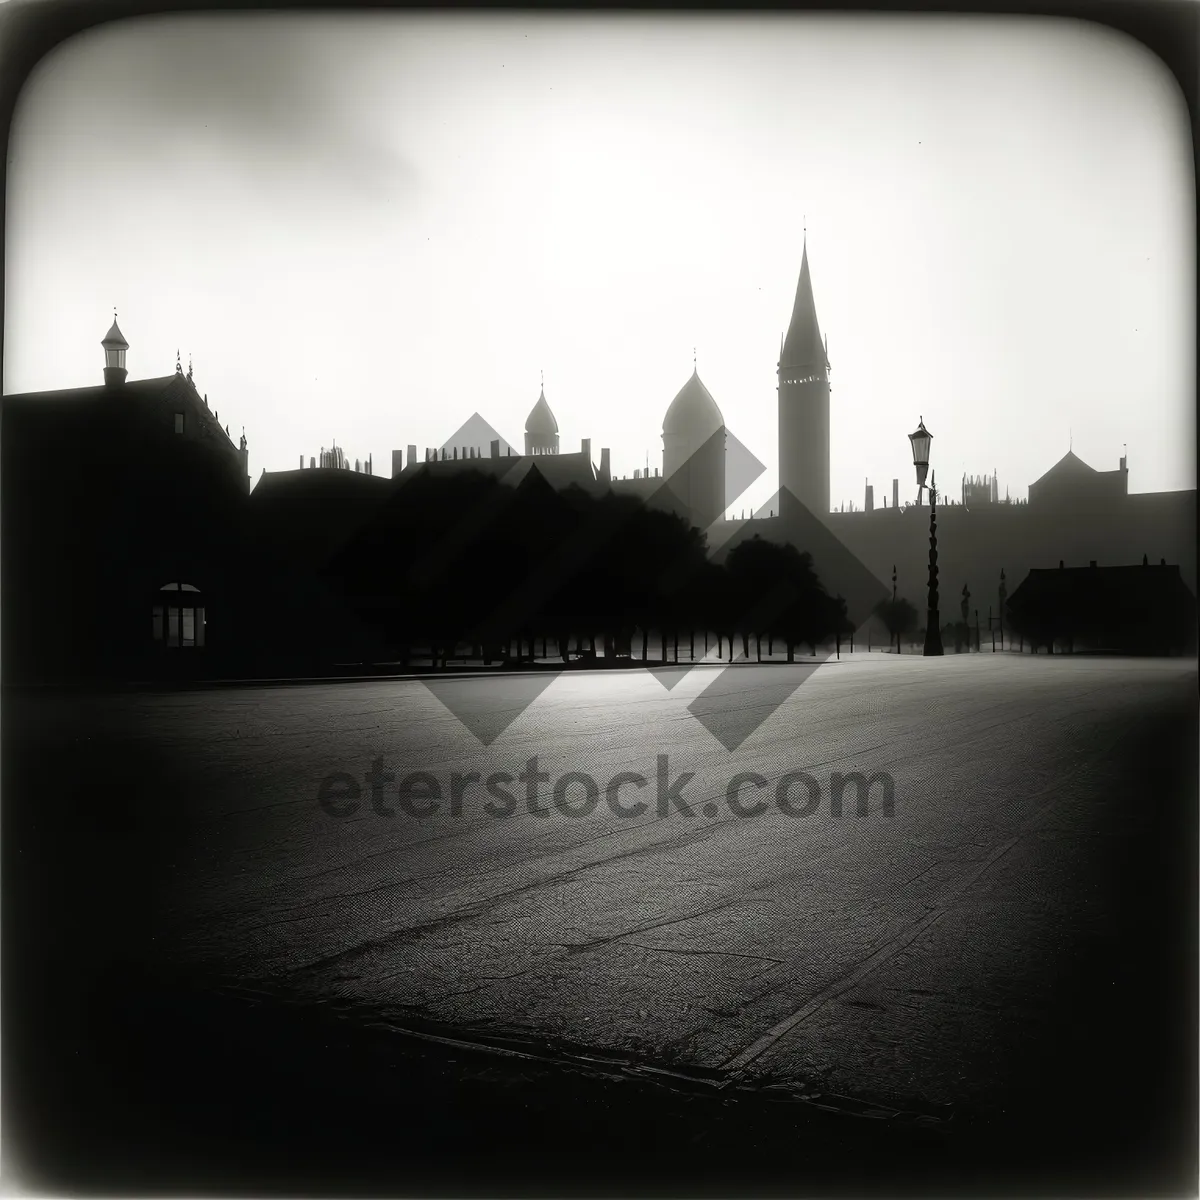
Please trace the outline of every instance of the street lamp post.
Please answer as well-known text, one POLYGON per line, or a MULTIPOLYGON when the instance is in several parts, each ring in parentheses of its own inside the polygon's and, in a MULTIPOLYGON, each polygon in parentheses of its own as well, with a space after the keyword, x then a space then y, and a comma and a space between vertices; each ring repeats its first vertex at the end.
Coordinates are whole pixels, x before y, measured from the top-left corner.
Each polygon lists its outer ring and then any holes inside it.
MULTIPOLYGON (((893 589, 892 602, 892 623, 895 624, 896 620, 897 582, 897 571, 894 564, 892 576, 893 589)), ((898 630, 895 635, 897 653, 900 654, 900 636, 898 630)))
MULTIPOLYGON (((936 473, 934 473, 929 487, 930 501, 930 536, 928 604, 924 656, 942 656, 944 652, 940 635, 936 527, 936 473)), ((929 452, 932 435, 926 430, 922 417, 917 431, 909 435, 918 485, 918 505, 921 490, 925 485, 929 464, 929 452)))

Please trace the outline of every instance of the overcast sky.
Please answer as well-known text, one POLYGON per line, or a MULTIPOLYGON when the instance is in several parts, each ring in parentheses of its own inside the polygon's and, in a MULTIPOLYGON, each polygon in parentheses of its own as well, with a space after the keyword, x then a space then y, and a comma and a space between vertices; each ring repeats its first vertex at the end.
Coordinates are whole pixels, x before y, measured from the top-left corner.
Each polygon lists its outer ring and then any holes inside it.
POLYGON ((905 499, 915 491, 907 434, 925 417, 940 485, 956 492, 961 474, 992 471, 1016 498, 1069 448, 1099 469, 1114 469, 1127 442, 1131 491, 1195 487, 1195 312, 1192 154, 1183 97, 1162 63, 1136 43, 1088 23, 941 19, 298 16, 158 17, 114 24, 65 43, 40 65, 20 98, 10 148, 4 386, 6 393, 100 383, 103 336, 117 307, 132 378, 171 373, 177 347, 235 438, 246 427, 253 473, 290 468, 334 442, 388 474, 392 447, 440 444, 476 410, 518 447, 542 372, 566 450, 610 445, 616 474, 661 463, 661 418, 694 361, 733 433, 769 467, 745 502, 763 502, 777 488, 776 364, 798 277, 805 219, 818 316, 830 343, 833 504, 861 502, 867 477, 880 499, 898 474, 905 499))

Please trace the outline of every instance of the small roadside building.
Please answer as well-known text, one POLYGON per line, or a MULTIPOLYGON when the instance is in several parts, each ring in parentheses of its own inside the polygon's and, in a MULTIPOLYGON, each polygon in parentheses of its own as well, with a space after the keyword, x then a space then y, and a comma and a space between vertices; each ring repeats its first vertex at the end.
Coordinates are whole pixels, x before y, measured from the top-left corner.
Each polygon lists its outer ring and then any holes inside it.
POLYGON ((1178 565, 1151 564, 1144 557, 1142 565, 1100 567, 1095 561, 1084 567, 1065 567, 1032 570, 1007 600, 1010 623, 1035 649, 1098 650, 1144 655, 1179 655, 1195 653, 1197 637, 1197 600, 1183 581, 1178 565))

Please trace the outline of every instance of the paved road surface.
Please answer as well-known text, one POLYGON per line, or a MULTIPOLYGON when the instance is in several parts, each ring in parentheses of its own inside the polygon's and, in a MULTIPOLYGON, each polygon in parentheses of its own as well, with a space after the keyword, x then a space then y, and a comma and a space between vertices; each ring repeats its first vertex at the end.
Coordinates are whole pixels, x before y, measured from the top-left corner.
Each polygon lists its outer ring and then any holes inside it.
MULTIPOLYGON (((1177 786, 1196 720, 1195 662, 989 655, 936 659, 857 654, 821 667, 699 667, 660 678, 644 672, 562 674, 547 685, 509 678, 442 681, 438 698, 419 680, 7 701, 8 744, 19 748, 24 836, 30 846, 78 845, 70 879, 88 878, 92 900, 73 903, 55 935, 111 962, 167 964, 400 1028, 452 1032, 457 1039, 510 1040, 742 1086, 779 1085, 796 1095, 834 1095, 861 1109, 988 1124, 1166 1104, 1168 1030, 1177 1030, 1188 926, 1171 891, 1191 881, 1178 852, 1196 797, 1177 786), (878 782, 862 816, 849 789, 840 817, 832 812, 831 775, 887 773, 894 789, 890 814, 878 782), (573 771, 597 781, 595 810, 572 816, 555 808, 554 782, 573 771), (431 774, 442 796, 436 813, 405 813, 396 783, 414 771, 431 774), (775 788, 789 772, 805 772, 820 790, 808 816, 781 812, 775 788), (493 816, 483 781, 499 771, 511 775, 512 815, 493 816), (731 813, 727 785, 742 772, 767 781, 739 793, 747 805, 766 798, 758 816, 731 813), (617 792, 619 803, 647 802, 640 816, 614 814, 604 789, 621 772, 645 777, 617 792), (535 755, 542 773, 532 812, 520 774, 535 755), (377 813, 367 776, 376 762, 382 772, 377 813), (660 794, 687 773, 679 806, 660 794), (454 772, 475 776, 452 802, 454 772)), ((584 808, 586 784, 576 779, 559 800, 584 808)), ((813 798, 802 782, 788 792, 795 809, 813 798)))

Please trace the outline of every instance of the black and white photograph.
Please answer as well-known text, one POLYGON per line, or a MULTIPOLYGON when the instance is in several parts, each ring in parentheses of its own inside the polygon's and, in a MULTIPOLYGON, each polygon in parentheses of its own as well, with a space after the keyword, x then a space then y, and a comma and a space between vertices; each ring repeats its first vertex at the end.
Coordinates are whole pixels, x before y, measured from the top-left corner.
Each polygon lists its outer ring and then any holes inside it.
MULTIPOLYGON (((1197 978, 1196 79, 1101 13, 557 10, 61 5, 12 0, 0 6, 6 118, 0 533, 3 1180, 17 1194, 60 1196, 1185 1196, 1197 1194, 1197 978)), ((1200 9, 1177 9, 1176 40, 1194 70, 1200 9)))

